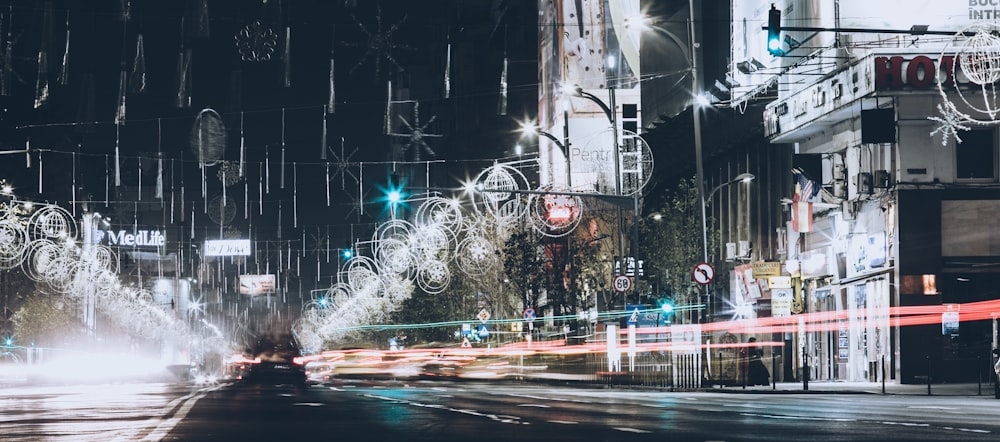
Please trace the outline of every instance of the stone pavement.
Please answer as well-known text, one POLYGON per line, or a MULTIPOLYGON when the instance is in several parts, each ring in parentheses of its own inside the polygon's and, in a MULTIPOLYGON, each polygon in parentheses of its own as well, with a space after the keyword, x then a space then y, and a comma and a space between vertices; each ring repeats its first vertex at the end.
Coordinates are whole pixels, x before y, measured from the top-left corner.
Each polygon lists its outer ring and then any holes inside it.
POLYGON ((704 389, 709 392, 744 393, 809 394, 877 394, 900 395, 963 396, 973 396, 994 397, 994 385, 987 381, 980 383, 932 383, 928 389, 928 384, 903 384, 886 382, 883 387, 883 383, 831 381, 809 381, 807 391, 802 382, 779 382, 768 386, 726 387, 722 388, 715 386, 704 389))

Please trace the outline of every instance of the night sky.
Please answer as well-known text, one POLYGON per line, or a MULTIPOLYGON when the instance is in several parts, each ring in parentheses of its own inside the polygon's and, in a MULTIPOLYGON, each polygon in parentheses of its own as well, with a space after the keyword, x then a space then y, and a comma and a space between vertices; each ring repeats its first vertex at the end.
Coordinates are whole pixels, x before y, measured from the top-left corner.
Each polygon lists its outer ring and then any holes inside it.
POLYGON ((224 198, 234 218, 223 223, 223 236, 250 237, 265 251, 255 256, 260 267, 277 265, 275 250, 284 249, 311 263, 296 266, 304 281, 321 257, 324 278, 336 271, 323 255, 356 239, 367 239, 376 221, 387 216, 377 198, 393 173, 412 186, 451 187, 499 157, 512 155, 518 121, 537 112, 537 9, 535 0, 330 1, 322 0, 188 0, 16 1, 0 1, 0 36, 4 45, 0 67, 0 177, 15 186, 18 198, 57 203, 78 215, 85 209, 110 215, 116 227, 167 228, 170 251, 193 248, 206 238, 219 238, 219 217, 206 209, 224 198), (389 79, 396 98, 389 106, 393 133, 410 133, 400 117, 431 135, 419 158, 432 163, 409 163, 417 149, 400 150, 410 139, 387 135, 385 123, 389 79), (266 45, 242 45, 259 49, 260 61, 243 60, 236 35, 255 21, 275 34, 273 53, 266 45), (228 161, 234 171, 243 155, 245 176, 224 187, 219 172, 228 161), (500 80, 505 53, 509 62, 506 115, 500 115, 500 80), (329 99, 331 57, 334 61, 335 110, 323 113, 329 99), (445 76, 449 40, 452 44, 449 92, 446 97, 445 76), (201 150, 192 146, 192 134, 203 133, 201 150), (125 79, 124 114, 120 110, 123 75, 125 79), (163 182, 163 199, 156 197, 157 181, 163 182), (289 51, 284 50, 286 28, 290 30, 289 51), (142 35, 142 57, 138 56, 138 36, 142 35), (419 103, 419 122, 412 112, 419 103))

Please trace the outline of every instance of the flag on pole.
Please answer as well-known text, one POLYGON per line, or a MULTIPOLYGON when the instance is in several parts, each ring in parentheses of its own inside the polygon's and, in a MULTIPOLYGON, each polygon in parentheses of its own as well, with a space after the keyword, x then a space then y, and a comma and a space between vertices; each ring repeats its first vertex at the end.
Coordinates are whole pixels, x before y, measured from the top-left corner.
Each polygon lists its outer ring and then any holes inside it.
POLYGON ((794 173, 796 180, 796 194, 799 196, 798 201, 811 202, 819 194, 820 186, 801 170, 796 169, 793 173, 794 173))
POLYGON ((796 184, 796 192, 793 197, 791 218, 792 228, 797 232, 802 233, 811 232, 813 229, 812 203, 801 199, 804 195, 800 193, 801 188, 799 184, 796 184))
POLYGON ((792 228, 797 232, 804 233, 813 231, 813 207, 812 200, 818 194, 820 189, 819 185, 803 172, 796 168, 793 172, 795 176, 795 193, 792 200, 792 228))

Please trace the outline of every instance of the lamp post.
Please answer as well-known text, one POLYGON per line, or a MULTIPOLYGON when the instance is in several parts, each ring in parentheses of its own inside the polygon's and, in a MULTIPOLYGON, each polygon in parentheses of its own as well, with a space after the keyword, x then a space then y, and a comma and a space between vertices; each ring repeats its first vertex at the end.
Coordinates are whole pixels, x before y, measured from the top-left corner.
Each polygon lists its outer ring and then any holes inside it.
MULTIPOLYGON (((705 214, 706 214, 707 206, 710 204, 715 193, 727 186, 737 183, 749 183, 755 179, 755 175, 748 173, 741 173, 734 178, 726 182, 720 184, 716 186, 707 193, 701 205, 702 217, 702 230, 705 235, 705 240, 703 250, 705 261, 703 262, 707 262, 707 222, 705 214)), ((712 313, 711 308, 712 304, 711 299, 706 299, 706 304, 708 305, 709 313, 710 315, 712 313)), ((706 290, 706 297, 710 296, 706 290)), ((701 317, 699 314, 699 324, 701 321, 701 317)))
MULTIPOLYGON (((608 119, 612 129, 615 182, 615 196, 622 196, 621 168, 621 156, 617 123, 616 108, 616 89, 612 86, 608 86, 610 104, 604 103, 601 99, 577 86, 572 89, 574 96, 584 98, 598 105, 608 119)), ((631 197, 633 208, 632 239, 630 245, 630 254, 634 259, 637 248, 636 244, 639 238, 638 227, 639 205, 639 190, 637 187, 631 197)), ((623 223, 622 207, 618 207, 617 214, 619 228, 618 237, 618 258, 624 260, 623 241, 621 237, 621 227, 623 223)), ((627 298, 622 304, 627 304, 627 298)))
POLYGON ((568 111, 564 109, 564 132, 562 141, 550 133, 541 130, 531 121, 521 123, 522 136, 533 135, 543 136, 553 142, 564 154, 566 161, 566 177, 567 190, 572 188, 571 174, 570 145, 568 129, 568 111))

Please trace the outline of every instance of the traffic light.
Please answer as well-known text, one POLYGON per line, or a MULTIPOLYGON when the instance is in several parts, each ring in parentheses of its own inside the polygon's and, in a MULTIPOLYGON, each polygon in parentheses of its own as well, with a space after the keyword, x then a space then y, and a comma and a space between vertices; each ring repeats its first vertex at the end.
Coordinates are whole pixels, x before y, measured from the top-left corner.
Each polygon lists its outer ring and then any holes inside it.
POLYGON ((351 248, 345 248, 341 250, 341 256, 344 260, 348 260, 353 257, 353 252, 351 248))
POLYGON ((783 55, 781 36, 781 13, 772 2, 771 8, 769 11, 767 33, 767 47, 768 51, 771 55, 778 56, 783 55))
POLYGON ((674 309, 673 302, 670 298, 665 298, 660 300, 659 304, 660 308, 665 314, 669 314, 673 313, 674 309))

